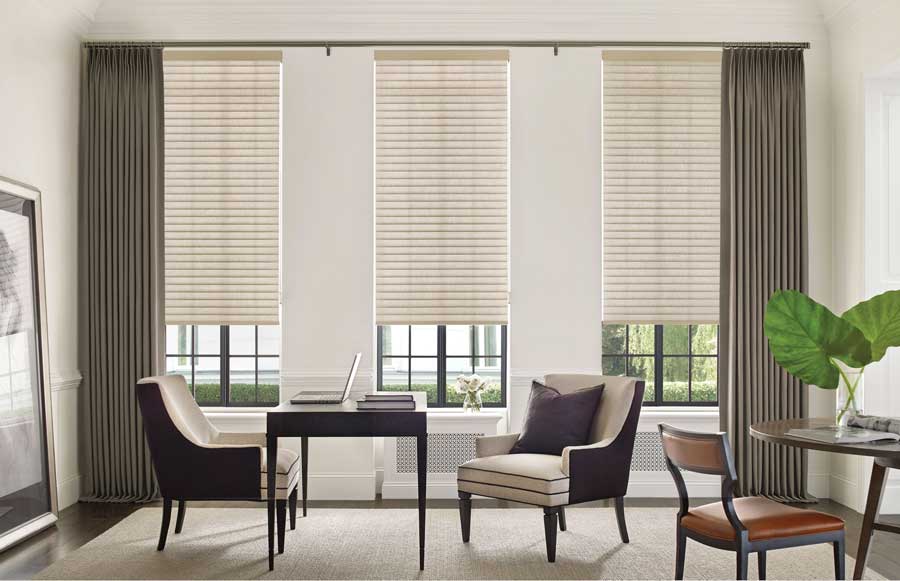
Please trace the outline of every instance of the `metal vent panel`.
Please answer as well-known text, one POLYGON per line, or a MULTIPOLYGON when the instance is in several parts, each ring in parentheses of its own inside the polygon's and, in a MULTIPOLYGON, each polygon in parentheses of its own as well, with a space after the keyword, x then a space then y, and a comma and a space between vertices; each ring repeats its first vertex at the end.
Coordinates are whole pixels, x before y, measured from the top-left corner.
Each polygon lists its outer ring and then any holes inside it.
MULTIPOLYGON (((455 474, 459 465, 468 461, 475 457, 475 444, 476 438, 483 436, 483 433, 437 433, 428 435, 428 472, 446 474, 451 473, 455 474)), ((397 442, 396 462, 398 473, 416 473, 416 442, 414 437, 398 437, 397 442)))
POLYGON ((635 439, 634 450, 631 467, 631 471, 636 472, 665 472, 667 469, 658 432, 638 432, 635 439))

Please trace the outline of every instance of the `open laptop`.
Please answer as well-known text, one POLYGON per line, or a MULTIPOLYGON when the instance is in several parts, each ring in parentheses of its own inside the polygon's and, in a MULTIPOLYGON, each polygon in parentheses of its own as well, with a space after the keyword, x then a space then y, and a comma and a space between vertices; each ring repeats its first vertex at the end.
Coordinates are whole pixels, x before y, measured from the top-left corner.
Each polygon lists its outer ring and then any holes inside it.
POLYGON ((329 391, 305 391, 297 394, 291 398, 291 403, 296 404, 337 404, 346 401, 348 397, 357 372, 358 367, 361 357, 361 353, 357 353, 354 358, 348 378, 343 392, 329 391))

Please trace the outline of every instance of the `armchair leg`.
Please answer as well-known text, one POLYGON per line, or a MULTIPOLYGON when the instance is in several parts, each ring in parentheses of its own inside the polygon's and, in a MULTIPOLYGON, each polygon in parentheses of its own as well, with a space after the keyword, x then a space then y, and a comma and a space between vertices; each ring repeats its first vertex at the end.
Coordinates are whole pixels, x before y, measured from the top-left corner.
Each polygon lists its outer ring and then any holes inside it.
POLYGON ((286 510, 287 506, 287 502, 283 498, 276 501, 277 524, 278 552, 280 554, 284 553, 285 539, 286 510))
POLYGON ((614 500, 616 516, 619 531, 622 542, 626 544, 630 542, 625 520, 624 505, 624 497, 616 497, 614 500))
POLYGON ((759 551, 757 555, 758 555, 758 577, 760 581, 766 581, 766 551, 759 551))
POLYGON ((288 498, 288 503, 290 522, 290 530, 295 530, 296 526, 297 503, 298 497, 298 491, 296 486, 288 498))
POLYGON ((458 491, 459 501, 459 509, 462 537, 463 543, 468 543, 470 539, 471 519, 471 494, 466 492, 458 491))
POLYGON ((175 534, 180 534, 182 531, 186 510, 186 500, 178 500, 178 509, 176 519, 175 534))
POLYGON ((555 507, 544 507, 544 522, 546 546, 548 562, 554 563, 556 559, 557 531, 558 523, 558 517, 559 509, 555 507))
POLYGON ((163 502, 162 522, 157 549, 159 551, 164 550, 171 519, 172 500, 164 497, 163 502))
POLYGON ((561 506, 558 513, 559 531, 565 532, 567 529, 565 510, 565 506, 561 506))

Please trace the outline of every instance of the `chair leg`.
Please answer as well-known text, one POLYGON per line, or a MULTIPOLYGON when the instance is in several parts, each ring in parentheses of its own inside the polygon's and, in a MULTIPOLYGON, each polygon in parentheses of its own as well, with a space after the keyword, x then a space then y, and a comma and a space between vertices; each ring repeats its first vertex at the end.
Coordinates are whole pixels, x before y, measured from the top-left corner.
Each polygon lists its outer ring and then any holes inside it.
POLYGON ((556 559, 557 529, 558 525, 558 508, 554 507, 544 507, 544 520, 545 536, 548 562, 554 563, 556 559))
POLYGON ((833 542, 835 578, 837 580, 841 580, 845 579, 845 541, 843 535, 840 540, 833 542))
POLYGON ((559 509, 558 518, 559 526, 559 530, 563 532, 567 531, 567 527, 565 511, 565 507, 561 506, 559 509))
POLYGON ((286 515, 287 502, 283 498, 276 501, 278 546, 278 553, 281 554, 284 552, 286 515))
POLYGON ((290 522, 290 530, 295 530, 296 526, 296 517, 297 509, 298 491, 296 486, 290 495, 289 494, 288 502, 290 522))
POLYGON ((461 527, 462 539, 464 543, 468 543, 470 539, 471 519, 471 494, 466 492, 458 491, 459 501, 459 510, 461 527))
POLYGON ((682 580, 684 576, 684 570, 686 547, 686 536, 679 523, 676 528, 676 552, 675 575, 675 580, 678 581, 682 580))
POLYGON ((625 520, 624 505, 624 497, 616 497, 614 500, 616 516, 619 531, 622 542, 626 544, 630 542, 625 520))
POLYGON ((748 566, 749 554, 745 551, 739 549, 736 553, 736 579, 740 581, 748 579, 748 566))
POLYGON ((759 551, 757 555, 758 557, 758 577, 760 581, 766 581, 766 551, 759 551))
POLYGON ((178 509, 176 519, 175 534, 179 534, 182 532, 186 510, 186 501, 182 500, 178 500, 178 509))
POLYGON ((157 549, 159 551, 164 550, 171 519, 172 500, 164 497, 163 502, 162 522, 157 549))

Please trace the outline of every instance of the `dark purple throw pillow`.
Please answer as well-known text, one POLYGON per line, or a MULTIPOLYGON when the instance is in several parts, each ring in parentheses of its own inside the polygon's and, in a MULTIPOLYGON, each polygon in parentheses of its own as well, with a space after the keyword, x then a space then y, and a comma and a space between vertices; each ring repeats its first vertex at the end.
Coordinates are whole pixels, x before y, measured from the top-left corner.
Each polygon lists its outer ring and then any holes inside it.
POLYGON ((565 447, 583 445, 588 443, 590 432, 604 387, 603 383, 595 387, 582 389, 565 395, 537 381, 533 381, 529 400, 527 414, 519 438, 509 453, 526 453, 560 455, 565 447))

